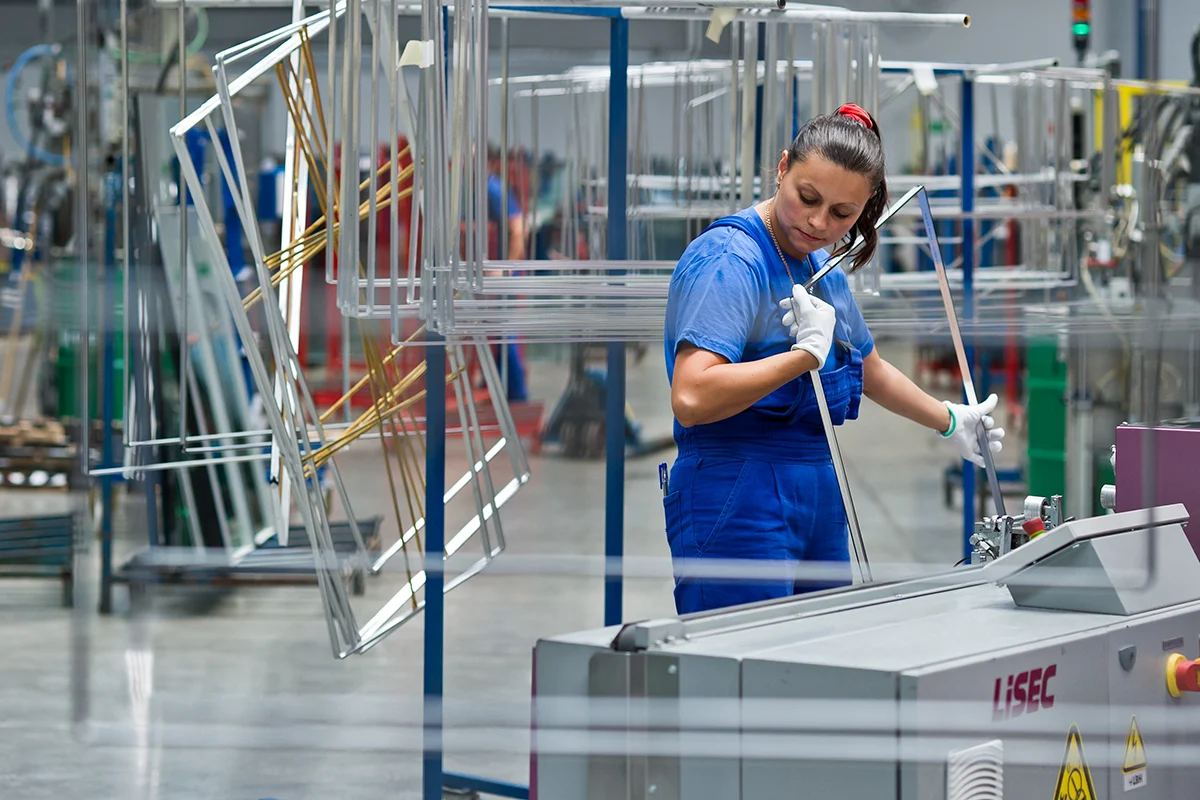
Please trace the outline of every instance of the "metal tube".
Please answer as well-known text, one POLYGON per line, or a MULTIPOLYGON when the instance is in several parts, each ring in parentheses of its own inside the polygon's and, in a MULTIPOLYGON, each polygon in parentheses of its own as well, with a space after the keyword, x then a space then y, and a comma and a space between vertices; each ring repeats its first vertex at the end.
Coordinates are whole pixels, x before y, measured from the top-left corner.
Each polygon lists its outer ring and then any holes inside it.
POLYGON ((755 127, 757 108, 757 55, 758 27, 754 24, 745 24, 743 32, 742 111, 741 122, 741 192, 740 201, 743 208, 754 203, 755 154, 755 127))
MULTIPOLYGON (((342 61, 342 106, 343 122, 341 164, 341 199, 338 220, 338 249, 337 292, 338 304, 344 311, 352 307, 356 300, 352 285, 357 277, 359 240, 358 194, 359 131, 358 102, 361 79, 361 0, 348 0, 345 24, 346 41, 342 61)), ((343 358, 343 380, 348 383, 349 359, 343 358)), ((344 325, 342 341, 344 357, 349 347, 344 325)))
POLYGON ((677 112, 672 114, 672 118, 670 175, 673 183, 672 190, 672 200, 675 204, 679 204, 681 200, 680 195, 681 182, 680 169, 681 150, 683 150, 680 139, 686 120, 688 109, 687 105, 681 102, 680 98, 683 87, 680 83, 677 66, 675 79, 672 84, 672 108, 677 112))
MULTIPOLYGON (((391 330, 393 340, 400 338, 399 313, 400 300, 399 287, 399 140, 400 131, 397 106, 406 91, 405 78, 402 70, 397 68, 386 71, 389 77, 389 142, 390 160, 389 177, 391 202, 389 206, 389 270, 391 330)), ((386 42, 387 46, 386 57, 390 63, 397 50, 397 0, 390 0, 386 42)), ((410 161, 416 161, 415 142, 409 139, 410 161)), ((415 237, 414 228, 409 233, 410 248, 415 237)), ((415 208, 417 204, 417 197, 411 197, 411 204, 415 208)), ((407 133, 415 139, 416 131, 409 129, 407 133)), ((410 180, 415 184, 415 175, 410 180)))
MULTIPOLYGON (((327 85, 329 89, 329 104, 330 112, 327 117, 326 128, 326 168, 330 174, 326 176, 326 218, 332 223, 338 222, 334 209, 338 203, 337 184, 335 177, 335 145, 337 134, 336 122, 338 118, 336 111, 339 98, 336 64, 337 50, 337 21, 332 14, 328 31, 327 66, 327 85)), ((337 245, 334 234, 336 229, 335 224, 327 224, 325 228, 326 237, 325 258, 326 273, 325 278, 327 286, 334 282, 334 266, 337 254, 337 245)))
MULTIPOLYGON (((625 185, 627 206, 636 204, 641 192, 641 176, 646 173, 645 136, 645 107, 646 89, 643 81, 640 77, 633 83, 634 91, 632 98, 634 102, 635 116, 631 140, 632 150, 631 158, 627 161, 627 166, 632 166, 635 172, 632 181, 626 180, 625 185)), ((627 219, 627 242, 632 241, 632 254, 626 253, 636 259, 641 257, 642 243, 642 236, 633 230, 633 223, 627 219)), ((652 236, 652 222, 647 220, 650 235, 652 236)))
MULTIPOLYGON (((626 212, 627 126, 628 103, 629 25, 625 19, 614 19, 610 24, 610 63, 608 187, 608 258, 618 260, 626 258, 627 216, 626 212)), ((626 349, 623 343, 610 343, 607 348, 606 404, 606 462, 605 555, 611 561, 619 561, 624 553, 625 407, 625 381, 626 349)), ((623 580, 618 574, 605 579, 605 625, 619 624, 623 616, 623 580)))
POLYGON ((738 23, 731 25, 730 42, 731 49, 730 102, 728 181, 728 208, 731 213, 738 208, 738 191, 737 176, 738 172, 739 116, 739 97, 740 69, 739 48, 742 37, 738 35, 738 23))
MULTIPOLYGON (((284 186, 287 190, 282 200, 281 250, 286 250, 304 229, 308 204, 308 159, 291 157, 296 153, 296 118, 288 114, 285 132, 284 186), (291 189, 294 185, 296 189, 294 195, 291 189)), ((289 336, 294 347, 298 348, 299 340, 305 268, 301 263, 280 283, 279 292, 281 313, 287 314, 289 336)), ((271 443, 272 458, 269 475, 280 484, 279 502, 269 509, 275 520, 276 533, 280 544, 286 546, 289 536, 289 520, 291 505, 291 482, 278 474, 282 466, 276 445, 271 443)), ((277 372, 271 401, 278 405, 282 404, 282 372, 277 372)), ((304 17, 303 0, 293 0, 292 17, 294 23, 304 17)), ((300 82, 292 89, 307 102, 311 99, 311 89, 300 82)), ((289 58, 294 74, 301 75, 300 53, 296 51, 289 58)), ((268 401, 263 392, 262 402, 268 401)))
POLYGON ((1118 111, 1119 96, 1112 84, 1111 71, 1106 70, 1102 95, 1101 140, 1101 189, 1100 206, 1107 208, 1116 179, 1115 153, 1117 132, 1119 124, 1118 111))
POLYGON ((830 21, 821 21, 813 26, 812 105, 810 110, 813 115, 830 113, 833 109, 836 101, 836 84, 837 78, 835 26, 830 21))
POLYGON ((786 61, 785 78, 785 101, 783 107, 786 112, 782 114, 783 140, 786 146, 790 146, 797 132, 793 123, 798 111, 796 107, 798 99, 796 89, 795 31, 791 28, 783 28, 784 44, 784 51, 783 55, 786 61))
POLYGON ((449 133, 451 153, 449 167, 451 183, 449 193, 450 204, 444 232, 447 260, 442 263, 451 265, 451 270, 442 276, 445 289, 444 295, 440 290, 436 299, 439 316, 439 330, 443 330, 452 323, 452 303, 448 302, 451 290, 460 283, 462 256, 457 233, 463 216, 463 205, 470 199, 464 197, 464 183, 470 175, 467 165, 474 162, 470 147, 471 136, 462 134, 466 128, 467 101, 466 94, 469 74, 467 3, 457 3, 453 9, 453 45, 449 36, 436 41, 444 41, 452 50, 450 61, 450 108, 449 133))
MULTIPOLYGON (((475 63, 473 68, 476 123, 476 128, 479 132, 480 143, 477 149, 476 224, 477 257, 473 263, 472 288, 477 290, 482 288, 483 276, 482 262, 488 257, 488 190, 488 172, 487 149, 489 129, 488 108, 488 76, 489 24, 488 3, 481 2, 476 5, 475 34, 476 38, 475 63)), ((507 195, 501 194, 501 206, 502 210, 500 228, 507 228, 507 195)))
MULTIPOLYGON (((122 105, 124 117, 122 127, 122 297, 122 412, 127 414, 130 407, 130 375, 131 353, 129 320, 130 316, 131 278, 131 228, 130 215, 131 181, 130 169, 131 151, 129 139, 130 102, 128 32, 128 0, 122 0, 121 28, 122 46, 122 105)), ((122 441, 127 442, 131 435, 132 425, 123 424, 122 441)), ((181 84, 186 71, 182 62, 180 66, 181 84)))
POLYGON ((1148 81, 1155 81, 1159 80, 1161 55, 1160 48, 1161 30, 1159 0, 1138 0, 1137 13, 1137 30, 1138 34, 1137 49, 1137 64, 1139 72, 1138 78, 1148 81))
POLYGON ((865 91, 863 101, 872 114, 877 115, 881 112, 879 96, 880 63, 879 54, 880 50, 878 25, 874 23, 869 23, 864 26, 865 30, 861 32, 862 56, 863 61, 859 64, 863 74, 865 91))
POLYGON ((204 467, 213 465, 261 461, 267 461, 270 457, 270 453, 261 453, 252 455, 197 459, 190 459, 141 465, 134 467, 123 466, 99 469, 93 470, 90 474, 94 476, 115 476, 119 475, 128 477, 135 476, 141 473, 186 468, 204 467))
MULTIPOLYGON (((629 20, 648 18, 667 20, 708 20, 715 8, 740 9, 737 20, 754 20, 779 24, 828 21, 859 23, 866 22, 931 26, 970 27, 971 19, 968 14, 948 12, 943 13, 855 11, 828 6, 808 5, 790 9, 772 0, 713 0, 709 2, 702 0, 580 0, 569 4, 578 8, 574 16, 620 16, 629 20)), ((534 9, 545 6, 560 8, 564 6, 563 0, 532 0, 518 3, 522 8, 534 9)), ((496 9, 494 13, 518 14, 535 18, 548 18, 571 15, 519 11, 515 12, 496 9)))
MULTIPOLYGON (((501 87, 500 112, 500 172, 502 208, 506 207, 509 190, 508 160, 509 140, 509 116, 510 86, 509 82, 510 52, 509 18, 505 17, 501 19, 501 87)), ((509 225, 501 224, 499 232, 501 258, 509 258, 509 225)))
MULTIPOLYGON (((379 61, 378 54, 380 40, 382 0, 376 0, 372 3, 374 12, 372 28, 370 94, 370 136, 368 147, 370 168, 368 173, 373 176, 368 193, 367 293, 366 302, 370 314, 376 301, 375 285, 377 274, 378 226, 377 213, 377 171, 379 167, 377 155, 379 135, 378 126, 379 121, 378 102, 379 61)), ((395 138, 394 128, 390 135, 395 138)))
MULTIPOLYGON (((89 203, 88 148, 89 141, 87 43, 90 37, 77 35, 76 85, 78 89, 76 99, 76 134, 73 141, 77 162, 76 169, 76 197, 77 207, 76 228, 78 232, 76 245, 79 262, 79 293, 80 303, 78 311, 80 320, 79 355, 80 386, 77 400, 79 425, 78 443, 81 475, 87 478, 90 468, 90 435, 91 431, 90 400, 88 381, 89 325, 88 261, 91 228, 89 203)), ((89 0, 77 0, 77 31, 87 31, 89 0)))
MULTIPOLYGON (((775 116, 777 85, 778 42, 779 28, 768 28, 764 26, 760 33, 760 41, 759 46, 763 55, 763 76, 761 84, 761 107, 758 113, 758 122, 759 134, 757 144, 759 157, 756 166, 756 172, 763 170, 775 163, 772 158, 776 145, 773 127, 775 116)), ((764 187, 760 197, 766 197, 769 191, 764 187)))
MULTIPOLYGON (((484 547, 484 557, 490 560, 493 549, 487 531, 488 518, 485 505, 481 501, 481 491, 485 490, 492 513, 490 519, 496 534, 497 547, 502 550, 506 545, 502 524, 496 503, 497 494, 490 470, 488 452, 481 434, 477 410, 470 387, 462 373, 455 377, 456 395, 461 389, 465 399, 464 407, 466 417, 460 417, 461 430, 470 462, 469 474, 474 485, 480 522, 479 530, 484 547), (476 464, 480 465, 479 470, 474 469, 476 464), (485 486, 480 487, 480 478, 485 486)), ((454 350, 457 354, 459 366, 465 364, 465 352, 461 344, 456 344, 454 350)), ((514 449, 518 440, 508 440, 514 442, 514 449)))
MULTIPOLYGON (((970 16, 959 13, 858 12, 832 8, 801 8, 778 11, 759 9, 744 9, 735 18, 741 21, 764 22, 771 24, 815 23, 822 22, 903 24, 965 28, 970 26, 970 16)), ((677 8, 651 8, 658 3, 652 1, 645 7, 622 8, 621 15, 628 20, 651 18, 657 20, 682 20, 709 19, 712 11, 677 8)), ((618 1, 607 5, 621 5, 618 1)))
MULTIPOLYGON (((183 452, 187 452, 186 443, 189 389, 186 377, 190 367, 189 320, 187 297, 189 272, 188 263, 187 189, 181 177, 179 181, 178 190, 180 213, 180 253, 181 275, 180 293, 183 299, 179 333, 179 421, 183 452)), ((178 10, 178 27, 179 111, 181 118, 187 116, 186 21, 184 0, 180 0, 178 10)), ((124 83, 127 91, 128 73, 128 52, 124 21, 123 16, 122 37, 124 83)), ((212 145, 218 148, 220 143, 213 141, 212 145)))
MULTIPOLYGON (((978 401, 971 370, 972 363, 963 340, 946 273, 926 192, 922 189, 919 194, 924 223, 947 317, 948 326, 962 376, 965 399, 968 405, 976 405, 978 401)), ((995 474, 994 460, 987 439, 986 431, 980 426, 979 432, 981 453, 985 466, 997 514, 1002 516, 1006 513, 1003 500, 995 474)), ((973 524, 973 480, 972 476, 972 494, 964 497, 964 518, 971 518, 973 524)), ((969 469, 964 466, 964 487, 969 469)), ((969 320, 973 315, 973 304, 970 309, 969 320)), ((971 296, 964 291, 965 298, 971 296)), ((967 277, 964 272, 964 284, 967 277)))
MULTIPOLYGON (((501 380, 495 361, 491 356, 486 342, 480 337, 473 338, 476 356, 489 391, 503 392, 504 384, 501 380)), ((519 438, 509 404, 503 403, 496 407, 498 427, 502 436, 506 441, 517 442, 519 438)), ((517 447, 506 448, 514 474, 523 483, 528 479, 530 472, 528 461, 523 448, 517 447)))
POLYGON ((837 480, 844 505, 852 545, 862 581, 867 584, 873 580, 862 534, 837 440, 835 428, 832 422, 819 370, 811 370, 810 375, 837 480))
MULTIPOLYGON (((712 0, 571 0, 570 5, 575 7, 630 8, 674 8, 706 10, 710 13, 713 8, 762 9, 774 11, 785 10, 788 0, 712 0)), ((520 6, 539 7, 544 6, 559 7, 563 6, 562 0, 521 0, 520 6)))
MULTIPOLYGON (((532 148, 531 155, 531 161, 529 166, 531 183, 538 172, 540 159, 539 152, 540 124, 539 99, 536 93, 531 99, 532 148)), ((527 255, 532 252, 535 244, 532 231, 534 219, 533 212, 533 203, 527 202, 525 212, 526 247, 525 251, 527 255)))
MULTIPOLYGON (((463 444, 469 468, 470 482, 480 523, 478 530, 484 546, 485 558, 491 553, 489 522, 498 522, 499 516, 493 513, 490 517, 484 512, 494 500, 494 491, 489 492, 486 505, 479 477, 479 471, 474 469, 474 465, 484 460, 487 450, 481 447, 476 455, 476 438, 470 433, 471 426, 468 420, 466 404, 471 396, 471 389, 468 385, 464 390, 463 374, 458 371, 465 366, 462 346, 456 342, 447 348, 450 370, 456 374, 452 381, 463 444)), ((488 469, 485 461, 484 470, 488 469)))
MULTIPOLYGON (((694 154, 696 134, 695 128, 701 113, 711 111, 711 105, 701 110, 694 110, 691 104, 695 86, 692 80, 690 61, 686 68, 686 81, 683 89, 684 99, 682 112, 684 122, 679 132, 683 137, 683 141, 678 143, 679 154, 674 166, 676 178, 676 192, 677 201, 682 191, 685 205, 690 208, 694 199, 693 178, 696 172, 696 160, 694 154), (686 186, 682 185, 683 175, 686 175, 686 186)), ((693 220, 688 220, 685 229, 686 240, 691 241, 695 236, 693 229, 694 224, 693 220)))

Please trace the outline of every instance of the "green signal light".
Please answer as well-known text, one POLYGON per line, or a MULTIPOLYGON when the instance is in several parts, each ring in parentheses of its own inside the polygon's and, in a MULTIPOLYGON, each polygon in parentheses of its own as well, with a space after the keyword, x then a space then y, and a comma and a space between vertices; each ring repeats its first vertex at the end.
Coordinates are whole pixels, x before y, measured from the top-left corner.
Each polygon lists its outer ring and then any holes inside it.
POLYGON ((1075 23, 1073 26, 1073 33, 1077 36, 1085 36, 1089 34, 1090 30, 1090 25, 1087 23, 1075 23))

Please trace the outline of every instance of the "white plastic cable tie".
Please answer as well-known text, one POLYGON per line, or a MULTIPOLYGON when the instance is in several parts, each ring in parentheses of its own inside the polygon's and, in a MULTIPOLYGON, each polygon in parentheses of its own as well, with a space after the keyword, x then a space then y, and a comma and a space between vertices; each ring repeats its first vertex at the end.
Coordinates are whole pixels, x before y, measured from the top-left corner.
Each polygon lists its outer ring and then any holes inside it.
POLYGON ((434 40, 411 40, 406 43, 405 48, 399 59, 398 67, 411 66, 417 66, 423 70, 434 64, 434 40))
POLYGON ((713 10, 708 28, 706 32, 706 38, 715 43, 719 42, 722 33, 726 26, 737 17, 739 10, 734 8, 718 8, 713 10))

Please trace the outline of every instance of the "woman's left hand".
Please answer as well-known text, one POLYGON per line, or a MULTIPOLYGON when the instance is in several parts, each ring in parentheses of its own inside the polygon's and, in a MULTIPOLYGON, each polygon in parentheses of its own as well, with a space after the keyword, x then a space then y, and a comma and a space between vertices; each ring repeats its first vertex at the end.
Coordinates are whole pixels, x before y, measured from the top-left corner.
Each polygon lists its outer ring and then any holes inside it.
POLYGON ((941 435, 957 448, 963 459, 970 461, 980 467, 985 466, 979 443, 978 431, 981 424, 987 435, 987 440, 992 453, 1000 453, 1005 432, 1003 428, 995 427, 995 421, 990 415, 998 403, 997 394, 992 394, 983 402, 973 405, 964 405, 944 402, 950 413, 950 428, 941 435))

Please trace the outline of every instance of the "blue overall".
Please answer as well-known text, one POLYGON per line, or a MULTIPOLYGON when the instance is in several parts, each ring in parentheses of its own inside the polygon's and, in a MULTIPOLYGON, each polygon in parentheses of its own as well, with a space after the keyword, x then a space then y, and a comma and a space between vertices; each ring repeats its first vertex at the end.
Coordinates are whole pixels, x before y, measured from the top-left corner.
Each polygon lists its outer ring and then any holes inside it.
MULTIPOLYGON (((685 428, 676 419, 673 431, 679 454, 670 472, 664 502, 667 539, 676 564, 676 610, 682 614, 771 599, 851 582, 845 513, 809 374, 782 386, 745 411, 718 422, 685 428), (768 567, 768 575, 705 574, 704 559, 740 560, 749 567, 768 567), (803 561, 824 562, 820 576, 797 577, 796 565, 803 561)), ((788 351, 794 341, 783 326, 779 301, 791 295, 792 285, 761 217, 751 208, 716 221, 689 245, 672 275, 667 306, 664 341, 668 379, 672 379, 677 348, 685 342, 720 355, 735 363, 753 361, 788 351)), ((834 424, 857 418, 862 389, 862 360, 875 346, 843 272, 836 268, 817 285, 817 294, 836 308, 835 342, 820 374, 834 424)), ((804 283, 829 257, 820 250, 801 261, 787 258, 794 280, 804 283)))
MULTIPOLYGON (((521 351, 516 343, 510 342, 502 345, 498 344, 493 345, 493 354, 499 370, 502 363, 502 346, 508 354, 506 397, 509 402, 528 402, 528 393, 525 368, 521 351)), ((506 225, 512 218, 521 216, 523 212, 511 188, 505 203, 502 179, 497 175, 489 173, 487 182, 488 200, 488 219, 499 226, 506 225)), ((488 255, 506 259, 508 254, 488 255)), ((498 240, 503 241, 502 235, 498 240)))

